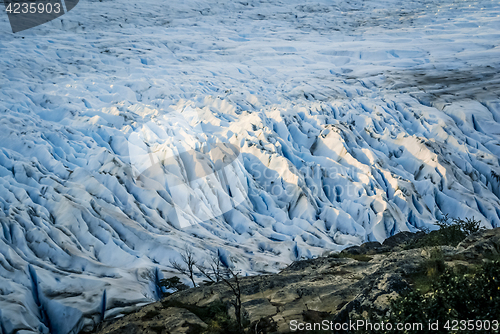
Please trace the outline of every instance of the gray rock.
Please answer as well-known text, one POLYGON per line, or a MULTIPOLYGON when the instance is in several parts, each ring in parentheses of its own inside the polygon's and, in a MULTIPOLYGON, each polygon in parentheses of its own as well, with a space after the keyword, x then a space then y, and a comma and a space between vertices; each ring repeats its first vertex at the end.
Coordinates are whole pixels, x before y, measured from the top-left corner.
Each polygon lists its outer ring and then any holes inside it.
POLYGON ((340 253, 355 255, 371 255, 378 254, 390 251, 390 247, 384 246, 378 242, 368 242, 358 246, 353 246, 345 249, 340 253))
MULTIPOLYGON (((390 300, 398 297, 400 293, 409 287, 406 277, 418 270, 420 265, 429 258, 431 248, 404 250, 397 250, 402 245, 419 237, 402 231, 383 244, 372 242, 346 250, 339 255, 295 262, 278 274, 240 278, 241 286, 243 311, 254 328, 267 328, 265 333, 285 333, 290 332, 289 324, 291 320, 304 321, 319 321, 326 319, 336 322, 343 322, 356 317, 366 317, 369 312, 382 316, 386 315, 390 307, 390 300), (370 260, 365 262, 350 258, 351 255, 370 255, 370 260), (386 249, 393 249, 398 251, 384 253, 386 249)), ((102 334, 191 333, 196 333, 196 329, 206 327, 207 323, 188 310, 181 307, 166 307, 164 306, 187 304, 201 306, 205 306, 217 301, 229 304, 235 298, 229 288, 221 282, 207 286, 202 286, 173 294, 160 302, 148 305, 131 314, 119 319, 108 321, 98 333, 102 334)), ((466 266, 480 258, 500 255, 500 228, 490 230, 480 231, 470 236, 457 247, 445 246, 438 247, 449 265, 466 266)))
POLYGON ((460 250, 458 254, 466 259, 473 259, 493 257, 500 257, 500 228, 494 228, 496 229, 485 230, 481 230, 468 236, 465 240, 460 243, 457 248, 460 250))
POLYGON ((384 240, 385 241, 381 244, 388 247, 393 248, 400 246, 404 246, 410 242, 415 241, 425 236, 425 232, 420 232, 414 233, 406 231, 404 231, 396 234, 384 240))

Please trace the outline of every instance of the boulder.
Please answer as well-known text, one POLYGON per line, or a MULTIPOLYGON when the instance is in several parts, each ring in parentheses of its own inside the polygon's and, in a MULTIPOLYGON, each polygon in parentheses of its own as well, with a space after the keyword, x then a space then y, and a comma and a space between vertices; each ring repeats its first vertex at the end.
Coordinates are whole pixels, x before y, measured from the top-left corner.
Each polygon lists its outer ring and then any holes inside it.
POLYGON ((413 241, 415 241, 425 236, 425 232, 420 232, 414 233, 406 231, 404 231, 396 234, 384 240, 385 241, 381 244, 383 245, 392 248, 398 247, 403 247, 407 244, 413 241))
POLYGON ((345 254, 358 255, 371 255, 378 254, 390 251, 390 248, 385 246, 378 242, 368 242, 358 246, 354 246, 344 249, 341 253, 345 254))

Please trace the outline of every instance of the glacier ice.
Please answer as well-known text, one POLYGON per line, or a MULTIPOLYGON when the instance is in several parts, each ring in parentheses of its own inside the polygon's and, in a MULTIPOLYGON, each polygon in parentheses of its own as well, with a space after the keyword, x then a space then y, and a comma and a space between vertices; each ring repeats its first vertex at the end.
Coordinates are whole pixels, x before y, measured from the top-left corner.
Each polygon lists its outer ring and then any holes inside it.
POLYGON ((132 5, 124 0, 84 2, 60 19, 18 34, 11 34, 5 17, 1 20, 0 121, 0 331, 72 333, 159 298, 157 279, 174 274, 169 262, 189 244, 199 259, 218 253, 223 261, 247 274, 274 272, 296 259, 312 257, 366 241, 380 241, 397 232, 434 228, 433 222, 447 214, 453 217, 476 217, 488 228, 500 226, 500 106, 498 77, 500 6, 492 1, 457 2, 447 6, 436 0, 406 1, 267 1, 223 2, 204 0, 165 3, 149 0, 132 5))

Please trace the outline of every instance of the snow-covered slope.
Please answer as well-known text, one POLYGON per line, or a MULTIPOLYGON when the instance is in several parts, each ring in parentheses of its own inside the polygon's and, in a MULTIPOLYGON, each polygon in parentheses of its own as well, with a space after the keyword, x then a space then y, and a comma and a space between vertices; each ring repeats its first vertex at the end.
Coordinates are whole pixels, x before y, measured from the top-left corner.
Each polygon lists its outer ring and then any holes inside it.
POLYGON ((444 215, 479 218, 486 227, 500 226, 500 60, 500 4, 496 1, 350 1, 248 0, 236 2, 207 0, 163 1, 81 0, 76 8, 59 19, 15 35, 11 33, 6 14, 0 16, 0 332, 73 333, 119 313, 131 305, 149 302, 158 298, 154 280, 169 274, 169 259, 177 257, 186 244, 191 245, 200 260, 218 251, 226 262, 247 273, 273 272, 298 258, 314 256, 368 240, 382 240, 395 232, 425 228, 444 215))

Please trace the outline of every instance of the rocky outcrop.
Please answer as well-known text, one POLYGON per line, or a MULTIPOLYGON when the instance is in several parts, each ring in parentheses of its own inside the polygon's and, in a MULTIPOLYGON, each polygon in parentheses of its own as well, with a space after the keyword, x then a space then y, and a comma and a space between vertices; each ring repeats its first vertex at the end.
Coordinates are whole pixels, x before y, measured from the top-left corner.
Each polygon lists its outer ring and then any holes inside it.
POLYGON ((158 303, 153 303, 141 308, 136 312, 125 317, 117 321, 112 321, 106 325, 102 333, 136 334, 141 333, 146 334, 169 333, 193 333, 192 328, 206 327, 207 325, 191 312, 184 308, 174 307, 163 308, 159 307, 158 303))
MULTIPOLYGON (((337 322, 346 321, 355 314, 365 317, 368 312, 375 312, 381 316, 388 312, 391 298, 395 298, 410 285, 407 277, 417 271, 422 262, 429 258, 431 252, 427 249, 416 249, 404 250, 404 245, 416 238, 421 238, 422 234, 400 233, 388 239, 382 244, 373 242, 347 249, 340 253, 314 259, 295 262, 277 274, 241 278, 242 302, 244 313, 251 323, 272 323, 271 330, 262 333, 274 332, 283 333, 290 332, 290 320, 309 321, 327 319, 337 322)), ((202 286, 173 294, 159 302, 145 306, 134 313, 103 324, 98 334, 147 333, 193 333, 208 325, 186 308, 171 305, 195 305, 199 307, 207 306, 216 301, 229 301, 234 297, 228 287, 221 283, 202 286)), ((471 235, 457 247, 439 246, 448 264, 453 265, 454 261, 464 264, 480 260, 485 257, 500 255, 500 229, 484 230, 471 235)))
POLYGON ((499 228, 481 231, 478 233, 476 233, 469 236, 463 241, 458 245, 459 254, 467 259, 479 259, 487 257, 491 257, 500 256, 500 233, 498 232, 499 228))

